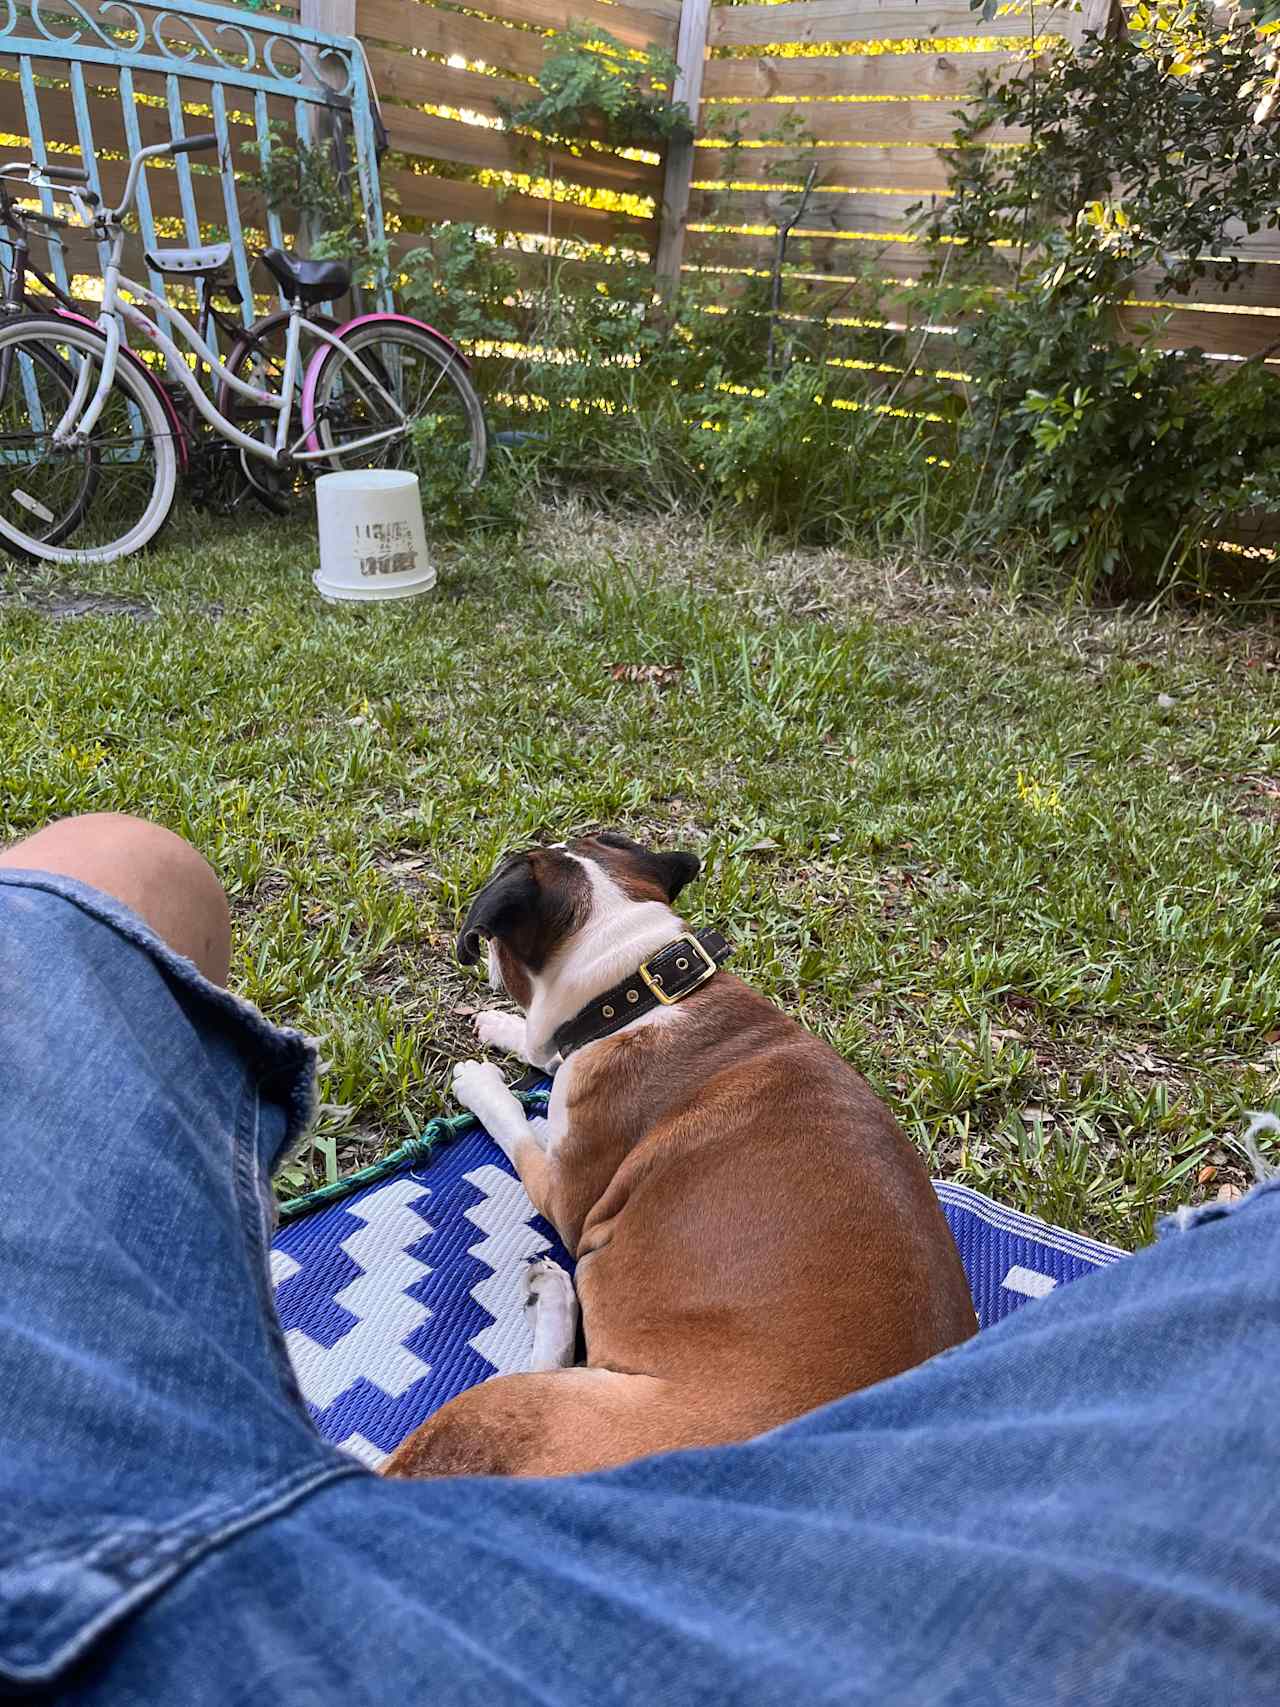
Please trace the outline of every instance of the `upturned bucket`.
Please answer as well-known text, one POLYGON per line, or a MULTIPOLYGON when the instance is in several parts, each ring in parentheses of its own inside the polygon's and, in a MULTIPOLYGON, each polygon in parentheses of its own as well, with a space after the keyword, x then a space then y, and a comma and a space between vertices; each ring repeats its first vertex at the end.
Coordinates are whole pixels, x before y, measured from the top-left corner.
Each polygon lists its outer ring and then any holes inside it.
POLYGON ((436 584, 436 572, 427 552, 418 476, 408 472, 370 469, 325 474, 315 481, 321 567, 312 576, 317 590, 329 600, 371 601, 403 598, 426 592, 436 584))

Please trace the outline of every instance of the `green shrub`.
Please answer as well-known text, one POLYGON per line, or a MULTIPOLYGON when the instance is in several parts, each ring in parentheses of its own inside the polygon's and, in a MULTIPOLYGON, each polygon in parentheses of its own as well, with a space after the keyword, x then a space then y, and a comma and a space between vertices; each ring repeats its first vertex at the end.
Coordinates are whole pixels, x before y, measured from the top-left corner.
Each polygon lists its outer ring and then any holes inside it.
POLYGON ((958 318, 959 362, 972 381, 957 452, 969 464, 981 520, 990 543, 1032 530, 1087 591, 1104 582, 1115 590, 1147 588, 1208 575, 1212 538, 1248 509, 1280 506, 1280 391, 1259 357, 1242 364, 1213 363, 1197 351, 1161 349, 1162 308, 1152 307, 1143 332, 1120 312, 1134 296, 1175 298, 1206 278, 1225 291, 1242 280, 1239 261, 1219 258, 1231 245, 1229 222, 1275 225, 1280 207, 1280 150, 1273 130, 1255 124, 1260 68, 1252 28, 1238 20, 1219 27, 1204 0, 1144 17, 1147 27, 1115 41, 1088 40, 1078 55, 1062 48, 1002 81, 987 78, 960 134, 950 200, 925 223, 937 246, 932 278, 937 313, 958 318), (1015 149, 977 147, 988 125, 1026 126, 1031 140, 1015 149))
POLYGON ((533 131, 545 138, 577 142, 593 131, 599 139, 618 147, 654 147, 677 135, 691 133, 690 115, 683 104, 669 100, 677 67, 671 56, 652 44, 641 54, 633 54, 605 30, 586 24, 574 24, 549 39, 536 90, 520 106, 498 103, 508 127, 533 131))

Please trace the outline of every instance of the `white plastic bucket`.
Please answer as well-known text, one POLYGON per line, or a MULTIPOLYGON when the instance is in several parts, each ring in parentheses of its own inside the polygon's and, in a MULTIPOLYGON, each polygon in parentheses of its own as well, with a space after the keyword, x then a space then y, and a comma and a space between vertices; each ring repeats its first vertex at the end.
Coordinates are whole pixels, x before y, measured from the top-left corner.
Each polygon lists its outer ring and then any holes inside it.
POLYGON ((436 571, 428 556, 418 477, 410 472, 383 470, 356 470, 325 474, 315 481, 321 567, 312 576, 317 589, 326 599, 364 601, 396 599, 428 591, 436 583, 436 571))

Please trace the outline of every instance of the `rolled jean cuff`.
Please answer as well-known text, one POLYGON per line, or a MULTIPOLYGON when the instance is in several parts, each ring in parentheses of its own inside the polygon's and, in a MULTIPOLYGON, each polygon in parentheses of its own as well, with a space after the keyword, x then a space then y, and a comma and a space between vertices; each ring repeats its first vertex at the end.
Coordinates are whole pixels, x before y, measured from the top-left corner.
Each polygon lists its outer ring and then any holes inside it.
POLYGON ((286 1128, 274 1155, 260 1159, 270 1172, 305 1138, 315 1120, 317 1043, 299 1031, 271 1023, 253 1004, 207 979, 192 961, 176 952, 140 916, 117 899, 72 877, 36 870, 0 869, 0 885, 58 895, 148 953, 164 975, 184 996, 194 998, 235 1033, 247 1068, 262 1083, 271 1083, 274 1097, 286 1112, 286 1128))

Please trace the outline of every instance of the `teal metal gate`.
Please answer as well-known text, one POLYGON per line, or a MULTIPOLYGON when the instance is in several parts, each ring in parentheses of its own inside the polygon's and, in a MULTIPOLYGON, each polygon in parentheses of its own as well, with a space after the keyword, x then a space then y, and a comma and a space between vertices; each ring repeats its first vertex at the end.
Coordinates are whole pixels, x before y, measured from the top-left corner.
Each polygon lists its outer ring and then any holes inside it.
MULTIPOLYGON (((380 245, 384 236, 376 141, 376 101, 358 40, 314 31, 274 14, 188 1, 162 8, 118 0, 0 0, 0 87, 10 91, 0 129, 26 141, 34 161, 84 165, 92 187, 108 203, 116 199, 128 156, 149 142, 214 129, 219 137, 219 157, 236 164, 235 178, 180 155, 167 169, 144 173, 136 207, 142 248, 154 247, 162 224, 193 246, 207 239, 208 227, 220 228, 230 237, 245 320, 253 319, 254 297, 244 233, 250 218, 274 245, 286 238, 279 209, 246 206, 261 199, 252 180, 270 158, 274 125, 309 147, 330 136, 358 185, 371 244, 380 245)), ((49 244, 49 272, 65 290, 71 283, 62 243, 49 244)), ((149 271, 152 288, 163 296, 166 281, 149 271)), ((0 142, 0 156, 15 152, 0 142)))

